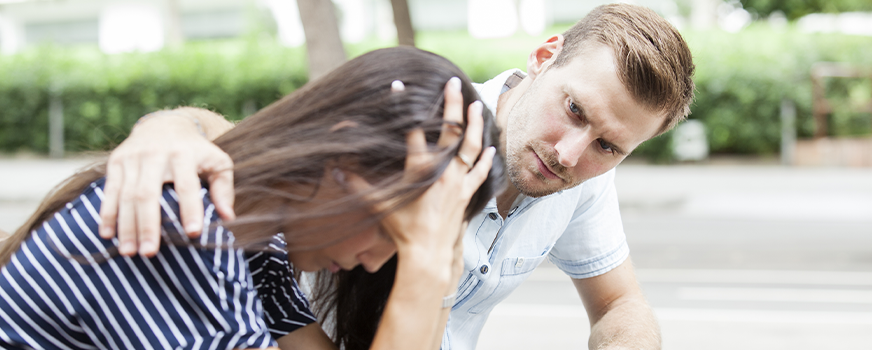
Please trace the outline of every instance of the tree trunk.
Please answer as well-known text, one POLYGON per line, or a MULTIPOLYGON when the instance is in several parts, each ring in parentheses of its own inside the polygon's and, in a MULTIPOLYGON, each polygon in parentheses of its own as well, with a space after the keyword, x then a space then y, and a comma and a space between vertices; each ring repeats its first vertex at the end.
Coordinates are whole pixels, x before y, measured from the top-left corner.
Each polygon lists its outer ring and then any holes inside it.
POLYGON ((324 75, 345 62, 347 58, 340 36, 338 25, 332 0, 297 0, 300 16, 306 39, 307 54, 309 66, 309 76, 310 82, 324 75))
POLYGON ((165 37, 167 46, 174 48, 180 48, 184 43, 184 37, 181 26, 181 15, 179 7, 179 0, 168 0, 166 12, 167 14, 167 21, 165 25, 166 31, 167 31, 165 37))
POLYGON ((415 35, 411 20, 409 8, 407 0, 391 0, 393 10, 394 20, 397 31, 398 41, 398 45, 415 46, 415 35))

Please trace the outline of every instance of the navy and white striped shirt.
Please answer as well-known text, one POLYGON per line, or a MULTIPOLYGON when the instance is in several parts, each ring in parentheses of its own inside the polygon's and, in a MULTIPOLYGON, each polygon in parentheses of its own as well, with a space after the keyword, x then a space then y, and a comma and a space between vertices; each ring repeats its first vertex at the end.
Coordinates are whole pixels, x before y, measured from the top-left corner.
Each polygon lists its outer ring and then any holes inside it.
MULTIPOLYGON (((270 333, 279 336, 314 321, 304 297, 292 279, 289 265, 277 265, 273 258, 287 260, 281 252, 255 254, 247 259, 240 250, 223 248, 233 243, 233 235, 222 227, 206 190, 201 192, 205 209, 204 232, 198 240, 201 245, 216 247, 207 249, 184 244, 162 244, 155 258, 125 257, 110 253, 117 245, 117 239, 103 240, 97 233, 104 180, 99 180, 31 234, 0 272, 0 348, 74 349, 177 349, 213 349, 258 348, 276 345, 270 333), (259 273, 255 276, 250 272, 248 264, 259 273), (264 304, 270 305, 265 316, 264 304)), ((190 242, 179 224, 177 197, 171 187, 166 187, 161 198, 163 241, 190 242)))

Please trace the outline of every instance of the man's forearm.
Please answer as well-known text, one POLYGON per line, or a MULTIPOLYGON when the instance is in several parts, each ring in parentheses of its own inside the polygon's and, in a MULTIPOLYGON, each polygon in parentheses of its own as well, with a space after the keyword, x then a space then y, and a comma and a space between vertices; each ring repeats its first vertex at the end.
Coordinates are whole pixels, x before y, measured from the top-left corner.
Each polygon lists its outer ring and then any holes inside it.
POLYGON ((651 309, 643 297, 639 296, 626 301, 622 301, 615 305, 596 322, 591 328, 591 334, 588 345, 590 349, 615 349, 661 349, 660 327, 651 309))
POLYGON ((589 349, 641 349, 648 350, 661 348, 660 333, 659 325, 636 280, 632 265, 631 259, 627 258, 621 265, 604 274, 594 277, 583 279, 573 279, 574 284, 583 302, 592 326, 589 344, 589 349))

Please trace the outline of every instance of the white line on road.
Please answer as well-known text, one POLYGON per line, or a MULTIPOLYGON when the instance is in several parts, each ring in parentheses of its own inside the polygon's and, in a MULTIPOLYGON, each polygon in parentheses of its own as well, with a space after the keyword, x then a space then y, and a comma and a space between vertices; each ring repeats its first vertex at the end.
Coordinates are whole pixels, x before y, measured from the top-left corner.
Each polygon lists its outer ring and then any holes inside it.
MULTIPOLYGON (((701 269, 636 269, 637 278, 640 282, 661 283, 708 283, 741 284, 786 284, 809 285, 860 286, 872 286, 872 272, 832 271, 801 271, 779 270, 731 270, 701 269)), ((568 280, 568 276, 558 269, 550 267, 543 267, 534 271, 528 280, 548 282, 568 280)))
POLYGON ((868 290, 822 289, 799 289, 777 288, 722 288, 700 287, 682 287, 677 290, 678 298, 684 300, 731 301, 755 301, 778 302, 806 302, 872 304, 872 291, 868 290))
MULTIPOLYGON (((866 312, 795 311, 781 310, 752 310, 718 309, 666 308, 654 308, 654 312, 661 321, 696 321, 707 322, 780 323, 823 324, 853 324, 872 325, 872 313, 866 312)), ((533 304, 524 304, 504 303, 496 306, 491 314, 492 318, 501 317, 515 317, 522 316, 526 318, 532 317, 549 318, 580 318, 586 320, 587 316, 583 307, 575 305, 533 304)))
POLYGON ((706 309, 672 308, 653 308, 659 320, 682 321, 736 322, 749 323, 791 323, 814 324, 867 324, 872 325, 872 313, 866 312, 845 312, 811 311, 760 310, 706 309))

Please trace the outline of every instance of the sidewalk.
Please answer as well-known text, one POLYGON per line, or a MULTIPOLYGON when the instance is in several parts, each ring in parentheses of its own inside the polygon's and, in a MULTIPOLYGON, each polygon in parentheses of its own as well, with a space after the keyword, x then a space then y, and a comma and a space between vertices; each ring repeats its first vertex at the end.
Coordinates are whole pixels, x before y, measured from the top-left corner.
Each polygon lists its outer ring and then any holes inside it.
MULTIPOLYGON (((642 213, 666 213, 691 218, 731 218, 803 221, 872 222, 872 168, 822 168, 784 167, 776 165, 758 165, 716 164, 657 166, 637 164, 623 164, 617 168, 616 185, 622 209, 625 214, 642 213)), ((0 159, 0 230, 12 230, 26 218, 44 196, 56 185, 82 167, 95 161, 94 157, 59 159, 0 159)))
POLYGON ((841 222, 872 222, 872 168, 834 168, 788 167, 773 165, 693 165, 659 166, 628 164, 617 167, 616 184, 623 214, 643 212, 657 213, 661 212, 691 218, 714 218, 841 222))
POLYGON ((8 232, 14 231, 33 213, 44 196, 55 186, 74 173, 78 169, 94 162, 98 158, 88 157, 78 157, 67 159, 30 159, 10 158, 0 159, 0 230, 8 232))

